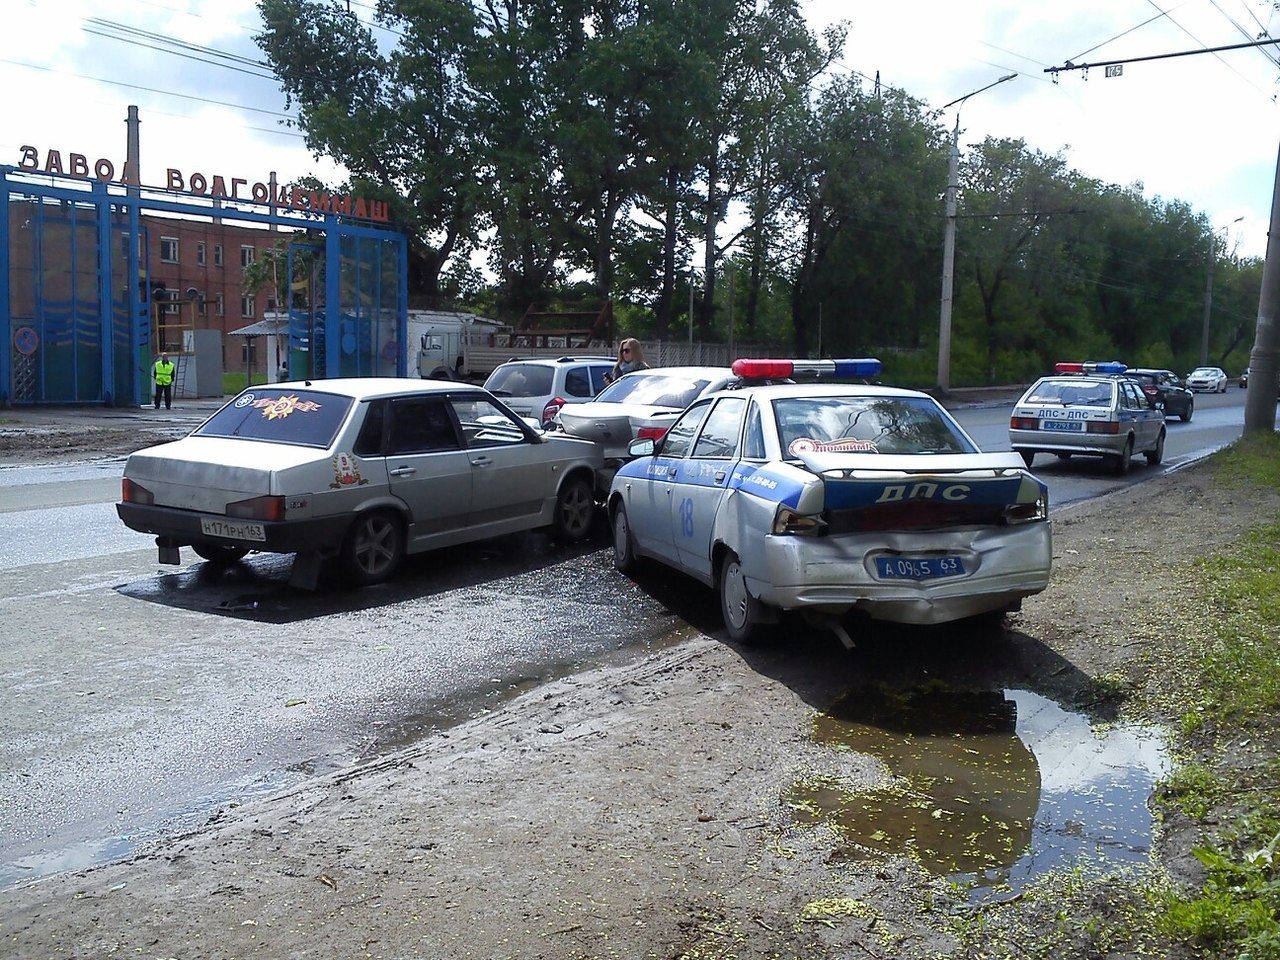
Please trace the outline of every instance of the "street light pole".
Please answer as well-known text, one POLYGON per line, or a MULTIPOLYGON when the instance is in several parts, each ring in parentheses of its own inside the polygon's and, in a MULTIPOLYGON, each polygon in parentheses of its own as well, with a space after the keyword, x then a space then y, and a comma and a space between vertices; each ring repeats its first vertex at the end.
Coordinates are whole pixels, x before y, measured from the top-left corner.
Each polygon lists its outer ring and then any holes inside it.
MULTIPOLYGON (((945 213, 946 220, 945 225, 939 334, 937 386, 941 391, 950 390, 951 342, 951 321, 954 279, 954 259, 958 182, 958 144, 960 111, 958 109, 956 118, 949 157, 945 213)), ((942 109, 955 105, 962 105, 964 101, 992 87, 1016 78, 1017 74, 1009 74, 987 85, 948 103, 942 109)))
MULTIPOLYGON (((1207 269, 1207 276, 1202 329, 1202 344, 1200 356, 1200 366, 1207 366, 1209 362, 1209 347, 1210 321, 1212 305, 1212 294, 1213 274, 1215 262, 1215 254, 1216 232, 1211 231, 1209 242, 1209 255, 1207 269)), ((1237 223, 1245 218, 1241 216, 1231 223, 1237 223)))

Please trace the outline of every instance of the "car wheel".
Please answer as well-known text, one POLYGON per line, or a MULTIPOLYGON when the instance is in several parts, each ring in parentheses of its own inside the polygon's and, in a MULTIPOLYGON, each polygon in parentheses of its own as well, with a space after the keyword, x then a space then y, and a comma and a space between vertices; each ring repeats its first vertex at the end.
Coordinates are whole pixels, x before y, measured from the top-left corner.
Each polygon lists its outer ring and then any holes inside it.
POLYGON ((1127 438, 1123 453, 1113 462, 1112 471, 1116 476, 1123 476, 1127 475, 1129 471, 1134 450, 1134 443, 1132 435, 1127 438))
POLYGON ((720 566, 718 582, 721 610, 727 633, 732 640, 744 644, 753 644, 762 640, 761 605, 747 590, 740 560, 731 550, 725 554, 720 566))
POLYGON ((613 517, 613 548, 615 569, 624 574, 630 574, 635 570, 637 562, 632 537, 630 532, 629 521, 625 505, 619 502, 613 517))
POLYGON ((1150 466, 1157 466, 1162 462, 1166 436, 1166 432, 1162 429, 1159 434, 1156 446, 1151 450, 1146 452, 1145 455, 1147 462, 1150 466))
POLYGON ((1190 422, 1192 419, 1194 408, 1194 402, 1189 400, 1185 411, 1180 418, 1183 423, 1190 422))
POLYGON ((399 517, 388 511, 378 510, 359 515, 349 529, 340 552, 341 563, 346 573, 357 585, 366 586, 386 581, 394 575, 405 555, 405 540, 403 527, 399 517))
POLYGON ((582 477, 572 477, 563 484, 559 492, 554 511, 553 530, 557 539, 570 542, 580 541, 589 535, 594 517, 595 505, 591 486, 582 477))
POLYGON ((1021 457, 1027 467, 1031 467, 1033 463, 1035 455, 1035 451, 1027 451, 1019 451, 1021 457))
POLYGON ((199 556, 210 563, 221 564, 229 564, 237 562, 244 558, 250 550, 235 546, 204 543, 191 544, 193 551, 199 556))

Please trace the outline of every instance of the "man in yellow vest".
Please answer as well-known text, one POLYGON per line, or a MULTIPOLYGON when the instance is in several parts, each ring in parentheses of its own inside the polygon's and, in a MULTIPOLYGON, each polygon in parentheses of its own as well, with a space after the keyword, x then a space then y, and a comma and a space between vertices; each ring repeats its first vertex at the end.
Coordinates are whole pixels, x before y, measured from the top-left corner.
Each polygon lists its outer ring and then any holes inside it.
POLYGON ((152 374, 155 386, 154 397, 154 406, 158 411, 163 396, 166 409, 171 409, 172 397, 172 387, 176 365, 169 360, 166 353, 161 353, 153 367, 152 374))

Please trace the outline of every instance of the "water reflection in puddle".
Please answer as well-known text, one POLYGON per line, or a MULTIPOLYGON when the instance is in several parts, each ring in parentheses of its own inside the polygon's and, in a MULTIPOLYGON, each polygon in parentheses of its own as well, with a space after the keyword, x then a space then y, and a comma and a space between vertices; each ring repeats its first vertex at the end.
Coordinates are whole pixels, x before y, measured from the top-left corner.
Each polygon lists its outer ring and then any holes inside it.
POLYGON ((940 688, 902 693, 870 688, 851 693, 815 721, 814 738, 822 744, 875 756, 894 774, 890 785, 870 791, 853 791, 832 777, 798 783, 783 796, 799 824, 827 823, 845 840, 839 854, 852 860, 875 854, 908 854, 936 874, 949 876, 977 892, 1005 883, 1015 890, 1042 872, 1073 864, 1082 856, 1118 864, 1147 858, 1153 822, 1146 803, 1155 783, 1169 768, 1163 741, 1153 730, 1132 727, 1095 731, 1088 719, 1028 690, 963 691, 940 688))

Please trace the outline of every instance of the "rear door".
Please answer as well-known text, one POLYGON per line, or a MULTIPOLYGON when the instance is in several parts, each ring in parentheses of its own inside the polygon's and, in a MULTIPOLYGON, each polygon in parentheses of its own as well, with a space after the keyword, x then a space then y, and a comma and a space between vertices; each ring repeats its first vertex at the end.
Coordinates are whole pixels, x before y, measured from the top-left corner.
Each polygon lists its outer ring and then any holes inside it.
POLYGON ((492 402, 479 394, 450 395, 450 403, 462 430, 468 461, 473 472, 470 527, 529 517, 540 513, 549 494, 552 474, 546 463, 551 444, 533 444, 519 424, 492 402))
POLYGON ((711 543, 715 518, 727 490, 728 477, 739 454, 743 417, 747 404, 743 397, 723 397, 716 401, 703 422, 697 438, 688 456, 676 464, 673 485, 672 537, 680 564, 697 575, 708 577, 711 572, 711 543))
POLYGON ((431 537, 465 527, 472 500, 472 468, 444 396, 401 397, 391 401, 388 427, 386 464, 390 488, 409 508, 412 518, 409 534, 410 548, 425 549, 431 537))

